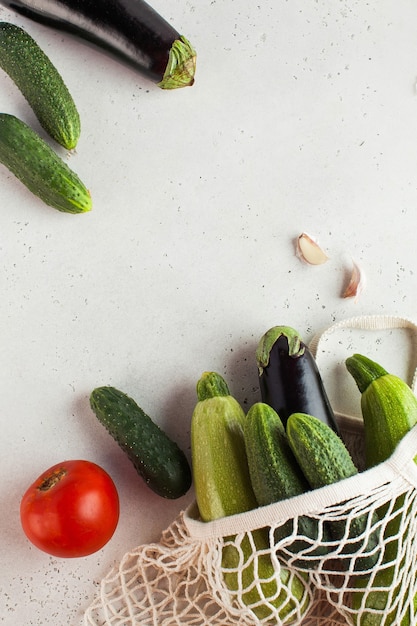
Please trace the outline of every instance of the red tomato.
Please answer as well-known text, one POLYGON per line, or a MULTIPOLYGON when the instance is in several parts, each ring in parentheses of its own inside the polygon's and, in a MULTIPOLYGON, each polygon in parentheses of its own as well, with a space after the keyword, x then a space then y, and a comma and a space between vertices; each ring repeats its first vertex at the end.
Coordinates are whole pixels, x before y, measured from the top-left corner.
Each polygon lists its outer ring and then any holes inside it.
POLYGON ((57 557, 80 557, 90 555, 103 547, 111 538, 117 526, 119 515, 119 500, 116 488, 110 476, 99 466, 91 462, 83 460, 73 460, 60 463, 47 470, 28 488, 21 501, 20 512, 22 527, 29 540, 41 550, 57 557))

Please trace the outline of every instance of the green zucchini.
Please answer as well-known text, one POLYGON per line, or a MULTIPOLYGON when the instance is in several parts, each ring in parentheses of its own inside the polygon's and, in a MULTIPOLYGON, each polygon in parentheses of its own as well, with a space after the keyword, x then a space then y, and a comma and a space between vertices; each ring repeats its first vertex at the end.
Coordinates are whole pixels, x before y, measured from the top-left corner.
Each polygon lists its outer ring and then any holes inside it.
POLYGON ((41 199, 48 205, 64 212, 73 213, 83 213, 91 210, 92 204, 90 193, 80 179, 37 133, 26 124, 15 116, 0 112, 0 162, 8 168, 30 191, 41 199))
POLYGON ((400 378, 387 372, 382 366, 363 355, 356 354, 346 360, 347 369, 354 379, 361 394, 361 408, 364 424, 366 467, 371 467, 388 459, 404 436, 417 422, 417 398, 407 383, 400 378))
POLYGON ((0 67, 10 76, 30 105, 44 130, 56 141, 67 149, 74 149, 80 136, 80 117, 73 99, 60 74, 49 58, 30 35, 23 29, 13 24, 6 22, 0 22, 0 67))
MULTIPOLYGON (((400 441, 417 423, 417 398, 405 381, 387 371, 379 364, 367 357, 360 354, 356 354, 346 360, 346 367, 354 379, 361 394, 361 408, 364 424, 366 463, 368 467, 374 466, 384 461, 391 456, 400 441)), ((385 547, 382 562, 372 578, 372 590, 369 589, 369 579, 357 580, 355 586, 356 590, 352 595, 352 605, 354 609, 364 608, 364 614, 360 622, 360 626, 415 626, 417 609, 417 594, 412 605, 399 623, 396 611, 388 612, 387 605, 391 594, 394 599, 399 595, 399 589, 393 589, 396 567, 395 563, 399 556, 399 545, 397 539, 400 529, 405 496, 399 496, 395 502, 393 510, 389 512, 390 520, 385 527, 384 538, 385 547)), ((388 513, 388 507, 382 507, 379 513, 381 518, 388 513)), ((413 459, 417 464, 417 456, 413 459)))
MULTIPOLYGON (((290 446, 310 486, 314 489, 338 482, 346 478, 357 475, 358 471, 343 441, 333 429, 320 420, 310 415, 302 413, 293 413, 287 423, 287 434, 290 446)), ((379 556, 379 537, 377 532, 371 534, 363 546, 368 524, 368 514, 357 516, 350 520, 348 529, 344 520, 328 522, 328 528, 333 541, 338 542, 345 538, 350 539, 339 553, 341 556, 354 555, 360 550, 360 556, 354 558, 353 568, 358 572, 368 569, 376 564, 379 556)), ((377 521, 377 517, 373 516, 373 521, 377 521)))
POLYGON ((128 456, 138 473, 145 481, 149 488, 162 497, 173 499, 183 496, 189 489, 191 485, 191 469, 185 454, 179 447, 128 395, 111 386, 102 386, 94 389, 90 395, 90 405, 97 418, 128 456))
MULTIPOLYGON (((196 500, 202 520, 208 522, 218 518, 245 512, 257 507, 257 501, 251 485, 244 440, 245 413, 237 401, 230 394, 227 384, 221 376, 214 372, 205 372, 197 383, 197 392, 198 401, 192 414, 191 435, 192 465, 196 500)), ((243 604, 250 606, 257 619, 266 619, 273 614, 273 610, 278 611, 282 624, 293 623, 294 610, 303 614, 309 609, 310 599, 307 584, 302 576, 281 565, 278 587, 274 565, 267 551, 269 545, 267 529, 260 529, 251 533, 254 545, 248 533, 243 536, 239 549, 232 543, 226 540, 222 553, 222 565, 224 569, 224 582, 234 598, 239 588, 248 589, 242 593, 243 604), (264 551, 257 555, 256 550, 264 551)))
MULTIPOLYGON (((249 409, 246 419, 244 430, 245 443, 252 486, 259 506, 266 505, 301 494, 310 489, 309 485, 295 458, 288 441, 283 423, 275 410, 265 403, 258 402, 249 409)), ((318 521, 307 516, 300 516, 297 520, 297 525, 294 529, 294 520, 289 520, 283 525, 276 529, 274 536, 276 542, 293 534, 304 535, 308 540, 299 538, 285 546, 285 550, 295 556, 291 560, 291 564, 297 567, 312 568, 317 564, 317 557, 321 557, 329 551, 326 542, 330 540, 326 527, 320 528, 318 521), (307 557, 297 556, 304 551, 307 557)))

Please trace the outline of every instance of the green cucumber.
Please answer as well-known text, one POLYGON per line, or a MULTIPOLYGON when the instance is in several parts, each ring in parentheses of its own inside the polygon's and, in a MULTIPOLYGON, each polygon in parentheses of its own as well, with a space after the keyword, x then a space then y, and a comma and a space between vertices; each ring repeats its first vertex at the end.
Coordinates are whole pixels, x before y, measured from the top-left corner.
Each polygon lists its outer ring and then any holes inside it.
MULTIPOLYGON (((244 439, 245 414, 238 402, 230 394, 227 384, 221 376, 214 372, 205 372, 197 383, 198 401, 192 414, 191 441, 193 476, 197 504, 202 520, 208 522, 218 518, 245 512, 257 507, 257 502, 251 486, 244 439)), ((233 544, 233 537, 226 539, 222 552, 222 561, 224 581, 232 597, 236 599, 238 589, 242 590, 241 598, 244 604, 250 607, 257 619, 267 619, 277 610, 282 624, 294 623, 294 612, 305 614, 310 606, 310 597, 307 584, 303 577, 282 566, 279 572, 279 587, 276 580, 277 575, 268 551, 269 543, 267 529, 263 528, 241 537, 240 549, 233 544), (258 555, 257 550, 263 550, 258 555)))
MULTIPOLYGON (((326 424, 313 416, 302 413, 293 413, 287 423, 287 434, 291 448, 306 478, 312 489, 323 487, 353 476, 357 475, 358 471, 342 439, 326 424)), ((355 571, 359 572, 369 569, 377 563, 380 551, 379 544, 379 535, 376 531, 366 538, 368 523, 368 515, 364 514, 350 519, 348 529, 344 520, 328 522, 328 526, 330 534, 334 542, 340 542, 345 538, 350 539, 338 553, 343 556, 352 555, 354 561, 353 566, 355 571), (360 549, 360 555, 356 556, 360 549)), ((378 518, 374 515, 371 522, 376 522, 378 518)), ((347 560, 347 567, 351 566, 347 560)))
MULTIPOLYGON (((259 402, 250 407, 247 415, 244 429, 245 443, 252 486, 259 506, 266 505, 302 494, 310 489, 309 485, 297 462, 289 444, 283 423, 275 410, 265 403, 259 402)), ((291 564, 297 567, 314 568, 317 564, 317 557, 321 557, 329 551, 326 542, 330 540, 326 526, 321 527, 318 521, 307 516, 300 516, 297 520, 296 528, 294 528, 294 520, 289 520, 275 531, 274 537, 276 542, 286 537, 296 534, 298 538, 285 546, 285 552, 291 552, 291 564), (307 558, 298 556, 300 552, 304 552, 307 558)))
POLYGON ((49 58, 30 35, 23 29, 13 24, 6 22, 0 22, 0 66, 10 77, 15 83, 32 108, 44 130, 56 141, 67 149, 73 149, 77 144, 80 134, 80 118, 74 101, 60 74, 49 58))
MULTIPOLYGON (((346 360, 346 367, 354 379, 361 394, 361 408, 364 426, 366 463, 368 467, 375 466, 389 458, 401 440, 417 423, 417 398, 407 383, 397 376, 391 374, 378 363, 363 355, 356 354, 346 360)), ((414 626, 417 609, 417 596, 399 623, 396 611, 389 612, 388 604, 390 596, 396 598, 400 592, 401 584, 392 594, 392 589, 395 584, 396 563, 398 559, 399 545, 397 540, 400 530, 405 496, 399 496, 396 501, 392 510, 388 512, 388 506, 380 508, 379 514, 381 518, 389 512, 390 520, 385 527, 384 536, 385 548, 381 564, 370 583, 368 579, 356 581, 356 590, 352 595, 352 605, 355 610, 363 609, 360 626, 414 626)), ((417 456, 413 459, 417 464, 417 456)))
POLYGON ((145 481, 149 488, 162 497, 170 499, 175 499, 185 495, 191 485, 191 469, 185 454, 173 440, 139 407, 135 401, 126 394, 111 386, 102 386, 94 389, 90 395, 90 405, 97 418, 126 454, 139 474, 145 481))
POLYGON ((246 449, 251 480, 258 504, 262 506, 304 493, 310 488, 301 470, 289 445, 283 424, 275 410, 265 403, 258 402, 250 408, 246 417, 244 432, 246 449))
POLYGON ((0 112, 0 162, 8 168, 30 191, 41 199, 48 205, 64 212, 73 213, 83 213, 91 210, 92 204, 90 193, 80 179, 41 137, 26 124, 15 116, 0 112))

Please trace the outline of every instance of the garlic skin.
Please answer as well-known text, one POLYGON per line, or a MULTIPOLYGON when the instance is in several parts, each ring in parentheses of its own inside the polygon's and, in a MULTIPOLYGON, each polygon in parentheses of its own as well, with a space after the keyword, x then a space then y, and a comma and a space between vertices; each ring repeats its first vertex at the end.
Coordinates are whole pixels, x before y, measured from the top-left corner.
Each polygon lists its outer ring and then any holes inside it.
POLYGON ((349 282, 346 288, 343 293, 342 298, 355 298, 355 303, 359 297, 363 292, 366 286, 366 278, 364 273, 361 267, 357 263, 353 261, 353 265, 351 277, 349 282))
POLYGON ((299 236, 297 240, 297 256, 305 262, 311 265, 320 265, 328 261, 329 258, 322 248, 318 244, 315 239, 303 231, 299 236))

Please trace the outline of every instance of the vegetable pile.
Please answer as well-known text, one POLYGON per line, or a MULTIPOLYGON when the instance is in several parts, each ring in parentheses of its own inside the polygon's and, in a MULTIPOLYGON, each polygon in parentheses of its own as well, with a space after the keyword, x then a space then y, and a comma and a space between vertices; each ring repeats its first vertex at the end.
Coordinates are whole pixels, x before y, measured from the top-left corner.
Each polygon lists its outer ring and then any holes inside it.
MULTIPOLYGON (((306 491, 329 485, 358 474, 358 470, 337 429, 337 424, 314 359, 296 330, 281 325, 271 329, 262 338, 256 351, 262 401, 255 403, 246 414, 231 395, 223 378, 214 372, 204 373, 197 385, 198 402, 192 417, 192 466, 197 505, 202 521, 209 521, 296 496, 306 491)), ((366 626, 379 626, 387 622, 375 610, 385 611, 394 579, 400 517, 394 514, 403 504, 400 497, 384 528, 384 537, 379 529, 366 533, 368 527, 380 529, 379 521, 388 513, 383 508, 372 514, 354 516, 347 528, 345 520, 327 521, 313 556, 322 557, 340 541, 349 540, 338 555, 352 555, 352 562, 347 561, 349 573, 355 573, 352 600, 352 609, 364 609, 366 626), (376 574, 369 590, 369 570, 376 574)), ((363 355, 354 355, 346 360, 346 367, 354 378, 362 395, 362 407, 365 435, 367 468, 384 461, 393 453, 400 440, 417 422, 417 399, 408 385, 363 355)), ((274 589, 259 586, 259 579, 267 578, 270 565, 266 552, 254 571, 254 555, 260 548, 257 542, 245 546, 244 588, 252 586, 257 592, 245 594, 248 605, 256 602, 258 617, 267 615, 274 589)), ((298 534, 308 539, 317 539, 319 530, 317 520, 304 516, 298 520, 298 534)), ((296 558, 291 562, 305 572, 318 561, 298 559, 298 553, 304 546, 301 539, 290 544, 296 558)), ((232 547, 225 545, 222 566, 228 571, 238 567, 237 556, 228 555, 232 547)), ((226 573, 223 578, 232 596, 237 584, 236 575, 226 573)), ((275 542, 292 533, 290 521, 280 527, 275 542)), ((259 545, 265 546, 265 530, 259 529, 259 545)), ((412 626, 413 618, 408 616, 401 622, 402 626, 412 626)), ((282 595, 275 599, 275 608, 285 605, 282 595)), ((336 570, 347 565, 341 558, 334 566, 336 570)), ((284 559, 282 563, 284 582, 286 569, 284 559)), ((292 597, 297 597, 297 590, 292 589, 292 597)))
MULTIPOLYGON (((111 386, 96 387, 90 394, 90 406, 98 421, 126 454, 148 487, 162 498, 179 498, 187 493, 193 480, 199 518, 204 523, 240 514, 356 477, 359 473, 341 436, 314 358, 296 330, 287 326, 278 326, 269 330, 260 340, 256 355, 259 375, 261 399, 253 404, 246 413, 231 393, 224 377, 213 371, 204 372, 196 384, 197 400, 191 418, 191 467, 182 449, 126 394, 111 386)), ((219 554, 223 581, 232 601, 243 602, 258 620, 267 620, 278 615, 283 624, 294 623, 294 613, 305 616, 311 607, 310 573, 328 558, 332 574, 342 574, 351 579, 351 610, 362 610, 361 625, 374 626, 396 623, 396 613, 384 618, 385 611, 391 611, 392 587, 397 585, 396 564, 404 496, 398 496, 393 502, 364 513, 355 508, 349 517, 335 516, 322 521, 311 512, 298 516, 296 534, 292 518, 271 530, 261 525, 247 533, 226 537, 219 554), (271 540, 277 548, 271 552, 271 540)), ((110 478, 101 470, 84 483, 85 469, 78 474, 79 491, 71 491, 72 475, 83 462, 63 463, 44 473, 27 491, 21 503, 22 526, 29 539, 39 548, 57 556, 85 556, 105 545, 115 530, 119 514, 117 492, 110 478), (83 520, 76 495, 89 498, 89 489, 96 489, 98 507, 92 520, 83 520)), ((417 398, 406 383, 366 356, 355 354, 346 360, 346 368, 356 382, 360 393, 365 437, 366 469, 377 465, 390 457, 401 440, 417 423, 417 398)), ((412 626, 415 618, 407 613, 400 626, 412 626)))

